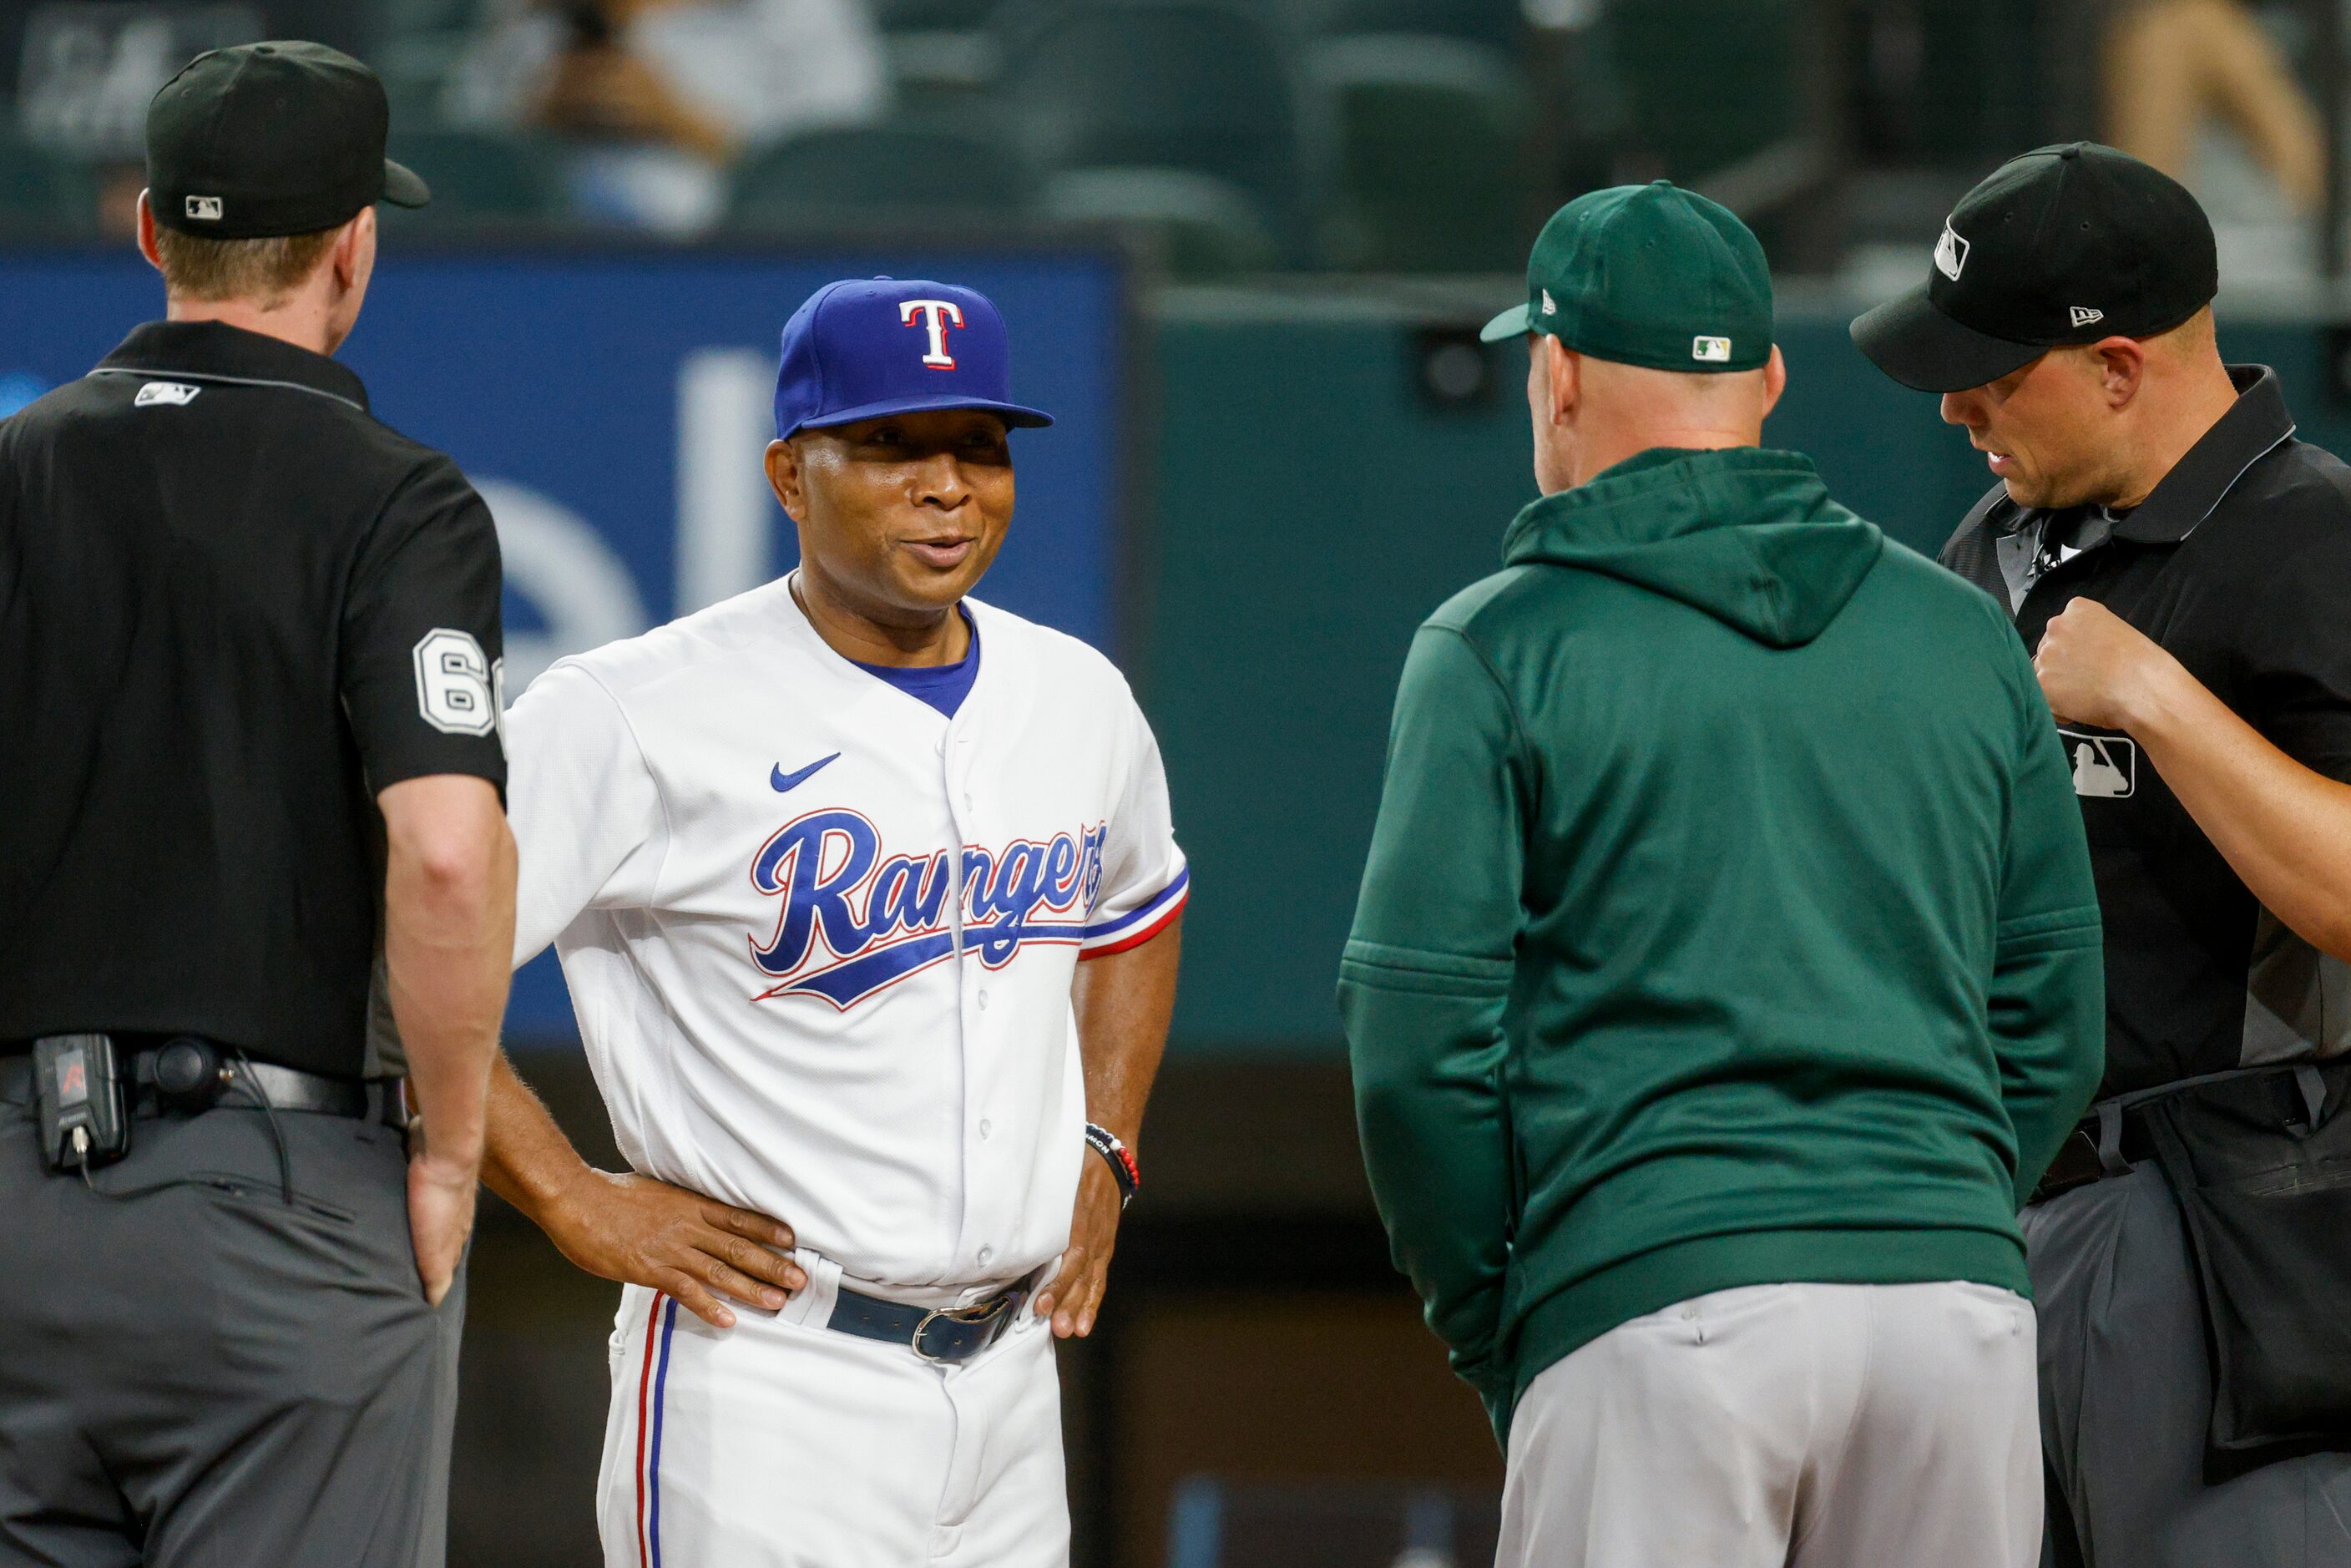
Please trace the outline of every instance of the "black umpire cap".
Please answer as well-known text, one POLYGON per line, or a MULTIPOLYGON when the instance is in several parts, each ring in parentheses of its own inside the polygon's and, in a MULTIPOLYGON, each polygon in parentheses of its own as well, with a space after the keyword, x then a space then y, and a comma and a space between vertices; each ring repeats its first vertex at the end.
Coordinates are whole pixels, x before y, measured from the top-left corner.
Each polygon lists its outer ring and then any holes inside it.
POLYGON ((2096 143, 2076 142, 2038 149, 2010 161, 1967 194, 1950 214, 1934 249, 1930 273, 1924 287, 1865 313, 1851 323, 1852 340, 1875 364, 1896 381, 1917 390, 1946 393, 1984 385, 2027 365, 2053 347, 2093 343, 2109 336, 2150 338, 2180 325, 2211 302, 2218 291, 2217 250, 2210 222, 2190 193, 2169 176, 2123 152, 2096 143))
POLYGON ((385 157, 390 110, 381 79, 361 62, 318 43, 281 41, 251 44, 201 54, 158 91, 148 111, 146 140, 151 207, 159 225, 193 235, 243 239, 309 233, 336 227, 378 200, 416 208, 430 200, 429 187, 414 172, 385 157))

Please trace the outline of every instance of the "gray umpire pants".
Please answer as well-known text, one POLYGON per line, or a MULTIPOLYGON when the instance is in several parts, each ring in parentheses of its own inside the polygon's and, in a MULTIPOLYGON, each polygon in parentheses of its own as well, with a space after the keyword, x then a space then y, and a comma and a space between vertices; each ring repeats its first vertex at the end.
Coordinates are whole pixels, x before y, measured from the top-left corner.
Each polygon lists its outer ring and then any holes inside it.
POLYGON ((2125 1176, 2081 1186, 2026 1210, 2022 1221, 2039 1316, 2042 1423, 2049 1475, 2045 1568, 2351 1568, 2351 1452, 2311 1452, 2231 1473, 2206 1468, 2212 1392, 2199 1286, 2177 1200, 2160 1169, 2150 1160, 2125 1176))
POLYGON ((384 1125, 323 1114, 280 1113, 297 1202, 285 1204, 268 1122, 258 1110, 221 1108, 194 1118, 135 1121, 130 1157, 93 1173, 98 1193, 43 1165, 32 1107, 0 1102, 0 1568, 439 1568, 444 1558, 448 1452, 454 1416, 463 1281, 437 1311, 425 1305, 406 1221, 403 1135, 384 1125))

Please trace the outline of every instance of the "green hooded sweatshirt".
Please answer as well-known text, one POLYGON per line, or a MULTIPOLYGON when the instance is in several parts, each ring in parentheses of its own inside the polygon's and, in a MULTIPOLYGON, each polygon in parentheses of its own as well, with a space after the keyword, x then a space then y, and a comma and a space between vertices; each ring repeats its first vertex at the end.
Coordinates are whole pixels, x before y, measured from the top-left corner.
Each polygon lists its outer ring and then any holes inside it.
POLYGON ((1747 448, 1647 452, 1522 512, 1505 539, 1506 570, 1455 596, 1418 630, 1400 683, 1381 810, 1339 985, 1369 1176, 1398 1261, 1503 1436, 1516 1396, 1544 1368, 1619 1323, 1708 1291, 1759 1283, 1969 1281, 2028 1293, 2017 1210, 2099 1082, 2105 1029, 2100 917, 2065 755, 2022 643, 1993 601, 1836 505, 1802 455, 1747 448))

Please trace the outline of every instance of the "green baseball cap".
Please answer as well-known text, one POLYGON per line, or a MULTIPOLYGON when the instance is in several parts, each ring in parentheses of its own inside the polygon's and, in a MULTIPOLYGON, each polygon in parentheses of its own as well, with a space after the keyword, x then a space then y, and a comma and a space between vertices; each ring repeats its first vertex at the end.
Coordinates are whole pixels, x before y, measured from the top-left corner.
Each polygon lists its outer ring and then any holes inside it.
POLYGON ((1754 234, 1733 214, 1714 201, 1661 180, 1646 185, 1613 187, 1586 193, 1560 209, 1546 224, 1533 246, 1527 270, 1527 301, 1496 315, 1480 334, 1488 342, 1535 331, 1553 335, 1569 348, 1609 361, 1677 371, 1726 372, 1757 370, 1768 363, 1772 347, 1772 295, 1767 259, 1754 234))

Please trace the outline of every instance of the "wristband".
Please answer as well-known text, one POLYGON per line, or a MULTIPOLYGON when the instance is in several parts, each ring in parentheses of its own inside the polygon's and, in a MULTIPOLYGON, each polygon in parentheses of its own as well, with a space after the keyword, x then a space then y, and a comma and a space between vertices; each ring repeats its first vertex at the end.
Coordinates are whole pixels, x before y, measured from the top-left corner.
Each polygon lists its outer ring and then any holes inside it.
POLYGON ((1117 1136, 1101 1126, 1090 1123, 1085 1124, 1084 1134, 1088 1145, 1102 1157, 1109 1167, 1121 1193, 1123 1209, 1132 1202, 1141 1186, 1139 1167, 1134 1155, 1117 1136))

